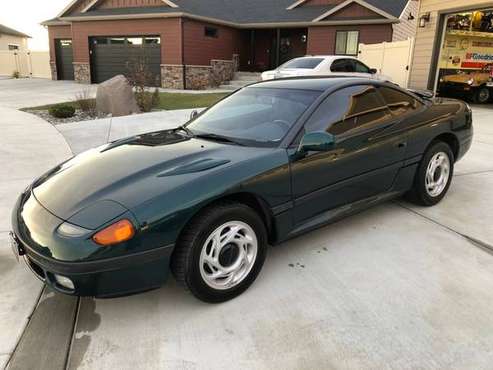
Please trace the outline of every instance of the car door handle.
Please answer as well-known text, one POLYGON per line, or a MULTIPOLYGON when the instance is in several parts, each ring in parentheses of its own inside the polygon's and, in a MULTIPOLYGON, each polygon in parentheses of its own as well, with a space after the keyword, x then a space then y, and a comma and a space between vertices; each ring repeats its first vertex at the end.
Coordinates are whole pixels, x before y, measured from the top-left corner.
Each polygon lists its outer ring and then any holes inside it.
POLYGON ((407 143, 405 142, 400 142, 396 144, 396 147, 399 148, 405 148, 407 147, 407 143))

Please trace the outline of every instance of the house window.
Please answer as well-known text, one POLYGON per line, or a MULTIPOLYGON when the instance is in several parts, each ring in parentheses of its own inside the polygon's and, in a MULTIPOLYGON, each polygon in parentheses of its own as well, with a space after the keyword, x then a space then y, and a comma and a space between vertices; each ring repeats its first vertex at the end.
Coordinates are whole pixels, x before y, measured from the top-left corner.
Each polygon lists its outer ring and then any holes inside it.
POLYGON ((340 55, 358 55, 359 37, 359 31, 336 31, 336 39, 335 54, 340 55))
POLYGON ((204 35, 207 37, 218 38, 218 29, 213 27, 208 27, 207 25, 204 29, 204 35))
POLYGON ((18 50, 20 49, 19 46, 20 45, 9 44, 8 46, 8 50, 18 50))

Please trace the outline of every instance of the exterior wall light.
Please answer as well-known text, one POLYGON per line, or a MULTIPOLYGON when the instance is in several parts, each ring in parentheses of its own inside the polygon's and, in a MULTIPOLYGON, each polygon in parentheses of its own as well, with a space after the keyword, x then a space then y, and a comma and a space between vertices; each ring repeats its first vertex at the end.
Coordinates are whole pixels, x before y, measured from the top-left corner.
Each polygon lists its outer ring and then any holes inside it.
POLYGON ((429 12, 424 14, 419 18, 419 27, 423 29, 430 20, 431 16, 429 12))

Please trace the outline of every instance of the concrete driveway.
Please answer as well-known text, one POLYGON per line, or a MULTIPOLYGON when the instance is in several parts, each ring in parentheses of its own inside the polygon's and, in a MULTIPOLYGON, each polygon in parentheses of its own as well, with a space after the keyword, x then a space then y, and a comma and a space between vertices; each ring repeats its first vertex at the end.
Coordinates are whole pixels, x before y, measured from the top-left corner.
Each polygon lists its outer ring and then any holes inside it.
MULTIPOLYGON (((244 294, 233 301, 218 305, 200 303, 171 280, 162 289, 135 296, 110 300, 79 299, 61 296, 45 291, 13 355, 9 352, 3 356, 4 362, 10 358, 10 368, 83 369, 106 368, 219 369, 490 369, 493 362, 493 318, 491 311, 493 299, 493 161, 493 110, 474 107, 475 139, 471 152, 457 165, 454 181, 447 197, 435 208, 416 207, 400 200, 380 206, 270 249, 263 271, 254 285, 244 294)), ((176 126, 185 121, 189 111, 156 113, 113 120, 110 139, 144 130, 176 126)), ((2 314, 4 291, 0 290, 0 344, 5 342, 4 330, 18 321, 17 310, 30 311, 24 307, 34 303, 22 292, 34 289, 39 295, 39 285, 32 276, 22 274, 23 284, 8 291, 8 295, 16 304, 2 314)), ((89 124, 72 124, 58 127, 75 151, 98 145, 108 137, 108 122, 93 122, 89 124)), ((14 264, 7 248, 0 248, 1 280, 16 282, 14 277, 3 272, 14 264)), ((14 155, 0 152, 6 162, 16 160, 14 155)), ((46 148, 32 151, 26 144, 21 153, 44 152, 46 148)), ((16 129, 27 131, 26 124, 16 129)))
POLYGON ((58 103, 75 100, 77 94, 87 90, 91 95, 95 95, 96 85, 85 85, 72 81, 54 81, 43 79, 31 78, 33 79, 12 79, 0 80, 0 103, 1 107, 20 108, 33 107, 42 105, 58 103))

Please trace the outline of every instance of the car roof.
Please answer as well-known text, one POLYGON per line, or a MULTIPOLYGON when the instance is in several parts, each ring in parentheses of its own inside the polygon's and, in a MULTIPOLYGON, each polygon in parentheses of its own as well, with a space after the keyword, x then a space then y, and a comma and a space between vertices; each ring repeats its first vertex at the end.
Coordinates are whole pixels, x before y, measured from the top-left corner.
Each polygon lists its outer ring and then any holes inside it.
POLYGON ((305 56, 294 58, 292 60, 296 59, 311 58, 322 58, 326 60, 345 59, 353 59, 357 60, 357 58, 353 56, 347 55, 305 55, 305 56))
POLYGON ((315 76, 307 76, 305 77, 299 77, 269 80, 256 83, 248 86, 247 88, 264 88, 287 89, 308 90, 325 92, 324 91, 332 88, 349 83, 359 83, 366 84, 370 83, 375 84, 379 84, 379 81, 374 80, 367 78, 348 76, 333 76, 335 77, 327 76, 323 77, 315 76))

